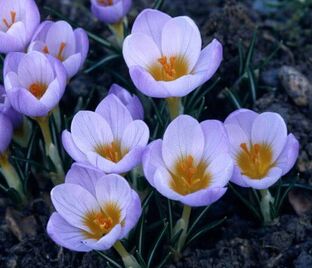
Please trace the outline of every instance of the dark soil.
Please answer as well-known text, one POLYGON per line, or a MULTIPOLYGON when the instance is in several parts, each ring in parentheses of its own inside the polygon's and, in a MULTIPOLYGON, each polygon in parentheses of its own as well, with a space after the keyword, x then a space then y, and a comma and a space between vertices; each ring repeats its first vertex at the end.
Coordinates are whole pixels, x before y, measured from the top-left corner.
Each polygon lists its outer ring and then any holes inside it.
MULTIPOLYGON (((221 79, 217 85, 206 97, 206 109, 200 117, 224 119, 228 113, 235 109, 224 93, 224 88, 238 90, 240 95, 249 89, 244 85, 236 87, 239 66, 238 43, 242 43, 246 51, 257 28, 257 38, 254 55, 254 65, 269 56, 283 39, 281 47, 266 67, 256 72, 258 84, 257 101, 253 104, 248 100, 244 106, 259 111, 272 111, 280 113, 287 122, 289 130, 299 139, 301 148, 299 159, 293 171, 282 180, 295 180, 299 183, 312 186, 312 135, 311 100, 312 88, 303 82, 302 74, 312 81, 312 7, 299 11, 290 5, 282 8, 266 7, 262 6, 260 1, 244 1, 174 0, 166 1, 163 10, 173 15, 185 14, 191 16, 200 27, 204 44, 217 37, 224 45, 224 60, 218 74, 221 79), (295 68, 300 74, 294 77, 280 71, 286 65, 295 68), (305 105, 298 104, 295 97, 299 95, 307 100, 305 105), (290 89, 280 80, 286 76, 290 89)), ((287 198, 282 207, 281 216, 268 226, 262 226, 260 222, 251 216, 247 208, 229 191, 226 196, 213 206, 206 220, 214 220, 227 216, 227 220, 220 226, 207 233, 184 251, 183 258, 177 263, 167 265, 172 267, 312 267, 312 203, 311 192, 299 189, 287 198)), ((4 197, 0 199, 0 267, 106 267, 106 261, 95 252, 84 254, 73 253, 54 244, 45 233, 45 227, 52 208, 47 198, 49 187, 39 185, 40 193, 29 208, 21 215, 9 213, 7 207, 12 207, 10 201, 4 197), (26 218, 25 227, 22 231, 18 223, 26 218)), ((86 99, 92 89, 96 89, 90 105, 96 104, 106 93, 107 88, 117 79, 108 70, 116 67, 127 78, 127 69, 120 70, 121 63, 117 62, 94 73, 78 75, 70 84, 61 106, 69 115, 79 108, 76 104, 80 98, 86 99)), ((89 1, 51 0, 39 0, 43 18, 50 13, 44 6, 50 6, 66 17, 98 35, 109 36, 107 29, 88 14, 89 1)), ((134 1, 134 8, 130 15, 130 24, 138 11, 151 5, 153 1, 134 1)), ((97 44, 91 43, 90 61, 100 60, 107 53, 101 48, 93 48, 97 44)), ((30 183, 37 180, 32 177, 30 183)))

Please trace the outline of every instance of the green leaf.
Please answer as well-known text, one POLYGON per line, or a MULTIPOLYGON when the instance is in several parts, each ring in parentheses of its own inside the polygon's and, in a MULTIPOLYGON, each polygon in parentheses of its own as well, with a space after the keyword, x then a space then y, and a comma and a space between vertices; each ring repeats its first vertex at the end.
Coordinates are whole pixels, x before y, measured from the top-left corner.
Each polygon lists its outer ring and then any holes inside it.
POLYGON ((168 213, 169 230, 169 237, 171 237, 172 236, 173 224, 172 210, 172 206, 171 201, 170 199, 167 199, 168 213))
POLYGON ((110 55, 109 55, 105 57, 101 60, 96 63, 87 69, 83 71, 85 72, 83 73, 87 74, 91 72, 100 67, 102 67, 108 64, 116 59, 120 58, 122 56, 118 54, 112 54, 110 55))
POLYGON ((145 223, 145 218, 144 209, 142 215, 143 216, 141 216, 139 224, 139 232, 138 243, 138 247, 137 245, 138 250, 137 250, 140 255, 142 255, 143 244, 144 240, 143 242, 144 227, 145 223))
POLYGON ((158 268, 162 268, 167 262, 172 255, 173 254, 170 250, 170 252, 168 252, 168 254, 164 257, 162 261, 157 267, 158 268))
POLYGON ((122 266, 112 259, 102 252, 100 251, 95 250, 95 252, 96 252, 102 257, 108 261, 108 264, 109 262, 112 266, 113 264, 113 267, 120 268, 122 268, 122 266))
POLYGON ((163 228, 160 233, 157 239, 152 248, 148 258, 147 267, 152 267, 151 265, 157 249, 160 243, 160 242, 164 236, 168 228, 168 223, 165 223, 163 228))
POLYGON ((143 268, 147 267, 147 266, 142 256, 138 251, 139 250, 136 250, 135 255, 137 260, 141 266, 141 268, 143 268))
POLYGON ((196 218, 189 228, 188 231, 187 236, 189 236, 195 228, 200 221, 202 219, 209 209, 209 206, 208 206, 204 208, 201 212, 196 218))
POLYGON ((225 91, 226 95, 230 100, 233 104, 236 109, 238 109, 242 108, 240 100, 239 100, 238 96, 235 95, 230 89, 226 88, 225 87, 225 91))
POLYGON ((152 8, 155 9, 161 10, 162 7, 165 1, 166 0, 155 0, 154 4, 153 4, 152 8))
POLYGON ((254 31, 251 42, 250 43, 247 53, 247 54, 244 65, 244 73, 246 73, 251 66, 254 52, 255 48, 255 44, 257 37, 257 31, 254 31))
POLYGON ((253 70, 249 68, 247 72, 247 73, 249 84, 250 89, 253 103, 255 103, 257 98, 257 89, 254 75, 253 70))

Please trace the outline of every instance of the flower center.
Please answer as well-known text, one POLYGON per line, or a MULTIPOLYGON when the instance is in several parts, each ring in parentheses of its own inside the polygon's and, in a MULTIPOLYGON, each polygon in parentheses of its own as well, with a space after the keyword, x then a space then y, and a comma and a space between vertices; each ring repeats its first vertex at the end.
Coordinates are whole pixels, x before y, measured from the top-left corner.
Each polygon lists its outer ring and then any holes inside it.
POLYGON ((105 235, 110 232, 113 227, 121 222, 121 212, 117 205, 114 203, 107 203, 103 208, 103 209, 96 212, 93 211, 88 213, 87 214, 84 218, 84 223, 90 230, 90 232, 84 231, 83 232, 84 235, 88 238, 94 239, 98 240, 105 235))
POLYGON ((113 4, 113 0, 97 0, 98 4, 105 6, 112 6, 113 4))
POLYGON ((192 156, 188 156, 179 160, 178 160, 175 166, 175 170, 174 174, 171 174, 172 178, 170 182, 170 187, 176 192, 182 195, 185 195, 199 191, 208 187, 211 181, 211 176, 206 170, 208 164, 201 162, 197 165, 195 165, 194 161, 192 156))
POLYGON ((174 57, 176 56, 169 57, 163 56, 157 60, 157 63, 153 64, 149 69, 150 74, 153 76, 156 81, 172 81, 177 79, 187 74, 188 72, 188 65, 186 61, 183 57, 174 57))
POLYGON ((236 161, 241 170, 242 174, 252 179, 260 179, 265 177, 270 169, 274 166, 272 159, 273 155, 272 154, 272 150, 270 146, 266 144, 251 144, 249 149, 246 144, 247 143, 242 143, 240 146, 242 150, 238 155, 236 161))
POLYGON ((10 18, 11 22, 10 22, 5 18, 2 19, 3 23, 7 29, 8 31, 9 29, 16 21, 16 12, 14 11, 10 11, 10 18))
POLYGON ((100 145, 96 147, 95 151, 103 157, 115 163, 119 162, 122 158, 124 155, 121 151, 120 143, 118 141, 114 141, 109 144, 101 145, 100 145))
POLYGON ((38 99, 39 99, 43 96, 47 89, 47 85, 43 83, 39 82, 38 83, 34 83, 29 86, 29 90, 32 94, 33 95, 38 99))
MULTIPOLYGON (((66 59, 65 58, 63 54, 64 52, 65 46, 66 48, 66 44, 65 42, 61 42, 60 46, 59 47, 58 53, 55 56, 56 58, 62 62, 66 59)), ((48 54, 50 53, 49 50, 48 46, 46 45, 42 50, 43 53, 48 54)))

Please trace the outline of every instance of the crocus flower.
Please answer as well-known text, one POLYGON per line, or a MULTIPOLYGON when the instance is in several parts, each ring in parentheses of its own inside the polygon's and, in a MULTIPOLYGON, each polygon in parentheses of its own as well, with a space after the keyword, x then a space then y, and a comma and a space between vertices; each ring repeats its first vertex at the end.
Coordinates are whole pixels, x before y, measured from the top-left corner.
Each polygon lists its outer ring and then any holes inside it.
POLYGON ((121 102, 125 105, 131 114, 131 115, 134 120, 138 119, 143 120, 144 118, 144 110, 141 102, 137 96, 135 95, 131 95, 127 90, 116 84, 113 84, 110 89, 108 93, 109 94, 113 94, 117 97, 118 97, 121 102))
POLYGON ((136 87, 143 93, 148 96, 161 98, 176 97, 181 97, 186 95, 211 78, 218 68, 222 60, 222 45, 215 39, 201 51, 202 42, 199 30, 195 23, 189 17, 183 16, 173 18, 166 14, 157 10, 146 9, 138 15, 134 23, 131 34, 125 40, 123 46, 123 56, 129 68, 130 75, 136 87))
POLYGON ((66 183, 54 187, 51 192, 51 198, 56 211, 50 217, 47 227, 47 231, 50 237, 58 244, 71 250, 85 252, 93 250, 105 250, 110 248, 119 240, 125 237, 136 224, 141 214, 141 205, 139 197, 137 193, 131 189, 127 181, 117 174, 105 175, 98 171, 77 166, 73 166, 66 177, 66 183))
POLYGON ((228 182, 232 174, 233 168, 233 162, 228 152, 228 143, 226 134, 223 126, 221 122, 214 120, 207 120, 200 123, 192 117, 187 115, 180 115, 169 124, 164 134, 163 140, 155 140, 148 146, 143 156, 143 167, 145 175, 150 184, 158 190, 161 194, 170 199, 179 201, 188 206, 206 206, 218 200, 225 192, 227 188, 225 186, 228 182))
POLYGON ((95 111, 80 111, 75 115, 71 124, 71 132, 65 130, 62 135, 63 146, 70 156, 76 161, 82 163, 87 163, 107 173, 114 173, 121 174, 129 171, 141 162, 141 157, 149 138, 149 130, 146 124, 141 120, 134 120, 125 105, 114 95, 110 94, 100 102, 95 111))
POLYGON ((224 123, 229 138, 231 149, 231 154, 235 164, 234 172, 231 181, 243 187, 251 187, 257 189, 267 189, 277 181, 280 177, 288 172, 293 167, 298 156, 299 144, 293 134, 287 135, 287 128, 283 119, 278 113, 266 112, 259 114, 247 109, 239 109, 228 116, 224 123))
POLYGON ((4 53, 21 51, 25 50, 35 30, 40 22, 40 16, 38 8, 33 0, 0 0, 0 53, 4 53))
POLYGON ((23 116, 19 113, 13 109, 6 95, 4 87, 1 84, 0 86, 0 113, 2 113, 9 118, 11 122, 13 125, 14 129, 16 129, 20 127, 22 122, 23 116))
POLYGON ((0 163, 1 161, 1 156, 7 149, 12 139, 13 135, 13 126, 9 118, 2 113, 0 111, 0 163))
POLYGON ((79 28, 73 30, 70 24, 65 21, 59 21, 55 22, 49 21, 44 21, 38 28, 33 37, 30 45, 27 51, 39 51, 51 55, 57 59, 62 62, 67 72, 68 78, 73 77, 79 70, 82 66, 87 56, 89 48, 89 42, 88 37, 86 33, 83 29, 79 28))
POLYGON ((33 117, 42 117, 47 115, 58 103, 63 95, 66 84, 66 72, 62 64, 51 57, 47 57, 43 54, 39 52, 34 51, 27 54, 17 52, 13 52, 7 55, 4 64, 4 83, 7 96, 13 108, 17 111, 25 115, 33 117))
POLYGON ((132 0, 91 0, 91 10, 94 15, 95 16, 101 21, 105 23, 111 24, 115 24, 121 21, 126 15, 129 11, 132 5, 132 0))

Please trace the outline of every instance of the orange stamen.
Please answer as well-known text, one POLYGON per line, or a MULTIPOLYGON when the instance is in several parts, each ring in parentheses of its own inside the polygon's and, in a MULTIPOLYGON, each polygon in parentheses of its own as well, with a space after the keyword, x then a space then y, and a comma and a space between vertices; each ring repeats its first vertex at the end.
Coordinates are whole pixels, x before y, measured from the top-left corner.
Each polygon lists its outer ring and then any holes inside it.
POLYGON ((61 42, 58 53, 56 57, 61 61, 64 61, 63 53, 66 46, 66 43, 62 42, 61 42))
POLYGON ((176 57, 170 57, 168 61, 166 56, 162 56, 162 57, 158 59, 158 61, 162 66, 164 72, 166 76, 170 79, 174 79, 174 78, 176 74, 175 65, 176 57))
POLYGON ((29 86, 29 90, 32 94, 33 95, 38 99, 40 99, 44 94, 47 88, 47 85, 42 83, 34 83, 29 86))
POLYGON ((4 20, 2 20, 5 26, 9 29, 16 21, 16 13, 15 11, 11 11, 10 13, 11 17, 11 23, 10 23, 4 18, 2 19, 4 20))
POLYGON ((45 46, 42 51, 44 52, 42 53, 49 54, 49 50, 47 46, 45 46))
POLYGON ((108 6, 112 6, 113 4, 113 0, 98 0, 97 2, 101 5, 108 6))

